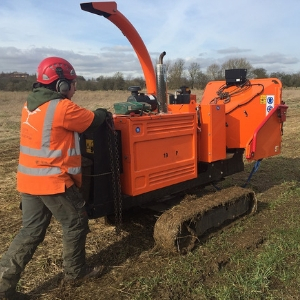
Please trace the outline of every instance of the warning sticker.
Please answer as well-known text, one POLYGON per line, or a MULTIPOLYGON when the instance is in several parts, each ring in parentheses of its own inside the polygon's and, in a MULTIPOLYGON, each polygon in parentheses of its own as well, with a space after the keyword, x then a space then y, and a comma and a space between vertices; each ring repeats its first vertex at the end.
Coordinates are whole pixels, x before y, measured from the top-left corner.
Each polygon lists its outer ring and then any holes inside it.
POLYGON ((265 95, 261 95, 260 98, 260 104, 266 104, 266 102, 267 96, 265 95))
POLYGON ((86 152, 89 153, 94 153, 94 147, 93 140, 89 139, 86 139, 86 152))

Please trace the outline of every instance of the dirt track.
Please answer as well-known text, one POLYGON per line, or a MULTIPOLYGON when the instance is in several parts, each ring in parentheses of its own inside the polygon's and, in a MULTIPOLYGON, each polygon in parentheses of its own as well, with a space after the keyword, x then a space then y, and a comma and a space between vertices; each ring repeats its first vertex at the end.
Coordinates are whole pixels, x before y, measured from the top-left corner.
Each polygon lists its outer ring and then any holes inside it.
MULTIPOLYGON (((88 237, 87 244, 87 252, 88 262, 92 264, 104 264, 106 268, 102 277, 77 287, 60 287, 59 282, 62 276, 61 243, 61 230, 54 219, 50 225, 46 238, 25 270, 20 283, 20 290, 31 295, 31 299, 134 299, 135 292, 143 288, 139 283, 131 280, 140 276, 162 274, 171 261, 180 264, 184 258, 176 256, 168 256, 157 252, 154 247, 154 241, 152 236, 154 224, 158 216, 151 211, 144 209, 138 209, 124 215, 123 225, 121 237, 115 237, 114 227, 104 224, 104 219, 90 220, 91 233, 88 237)), ((189 285, 200 281, 208 287, 218 280, 218 273, 224 268, 230 268, 230 255, 240 249, 247 249, 251 251, 260 251, 260 248, 268 238, 269 233, 275 225, 281 222, 283 227, 289 224, 287 217, 292 211, 300 213, 299 203, 290 201, 288 206, 275 206, 273 210, 268 209, 280 193, 295 186, 300 178, 299 171, 300 164, 298 155, 299 143, 296 133, 300 130, 296 111, 289 111, 289 116, 285 127, 285 131, 282 155, 264 161, 259 171, 252 179, 251 186, 257 194, 258 202, 258 212, 254 216, 238 221, 242 223, 242 229, 238 229, 234 224, 223 229, 226 233, 227 243, 232 245, 231 249, 219 252, 217 248, 212 250, 206 247, 206 241, 201 241, 195 252, 205 258, 206 264, 198 267, 198 277, 189 277, 189 285)), ((0 160, 0 254, 6 250, 11 240, 21 225, 21 212, 18 207, 20 198, 15 189, 15 177, 18 154, 18 117, 14 116, 14 112, 20 112, 20 99, 5 100, 0 98, 1 113, 0 118, 1 147, 0 160)), ((157 290, 154 299, 191 299, 177 287, 166 287, 162 284, 157 290)), ((245 182, 251 169, 249 165, 244 172, 232 176, 226 183, 239 185, 245 182)), ((215 240, 215 244, 223 248, 222 229, 207 238, 215 240)), ((93 104, 89 101, 89 108, 94 108, 98 106, 110 107, 110 103, 98 98, 93 104)), ((287 91, 286 97, 291 97, 291 102, 300 99, 300 93, 287 91)), ((298 295, 296 291, 290 291, 291 295, 298 295)))

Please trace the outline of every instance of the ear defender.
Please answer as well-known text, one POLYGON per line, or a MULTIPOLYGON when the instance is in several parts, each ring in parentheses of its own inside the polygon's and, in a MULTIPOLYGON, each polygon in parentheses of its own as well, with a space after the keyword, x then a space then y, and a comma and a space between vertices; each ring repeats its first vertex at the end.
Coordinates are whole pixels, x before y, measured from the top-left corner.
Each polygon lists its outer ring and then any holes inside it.
POLYGON ((57 75, 59 76, 59 80, 57 81, 56 88, 57 92, 61 93, 63 95, 67 95, 67 94, 70 89, 70 84, 64 77, 63 73, 63 69, 61 67, 57 67, 56 70, 57 75))

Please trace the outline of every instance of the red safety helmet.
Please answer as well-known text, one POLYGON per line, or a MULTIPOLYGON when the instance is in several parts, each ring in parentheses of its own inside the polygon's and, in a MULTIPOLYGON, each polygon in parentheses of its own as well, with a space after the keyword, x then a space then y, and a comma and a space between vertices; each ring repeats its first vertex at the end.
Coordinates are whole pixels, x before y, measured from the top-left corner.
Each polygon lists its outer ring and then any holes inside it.
POLYGON ((71 81, 75 79, 76 79, 77 76, 75 71, 73 67, 69 62, 62 58, 56 57, 48 57, 40 62, 40 63, 37 70, 37 82, 39 82, 43 84, 49 84, 56 80, 60 78, 60 79, 64 78, 71 81))

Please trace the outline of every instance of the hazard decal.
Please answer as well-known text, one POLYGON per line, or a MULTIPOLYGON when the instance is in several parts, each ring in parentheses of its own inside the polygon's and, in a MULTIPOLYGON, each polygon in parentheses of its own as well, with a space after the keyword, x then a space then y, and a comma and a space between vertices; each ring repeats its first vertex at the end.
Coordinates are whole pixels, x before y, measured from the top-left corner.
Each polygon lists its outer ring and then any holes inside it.
POLYGON ((89 153, 94 153, 94 145, 93 140, 89 139, 86 139, 86 152, 89 153))
POLYGON ((267 96, 265 95, 261 95, 260 98, 260 104, 266 104, 266 100, 267 96))

